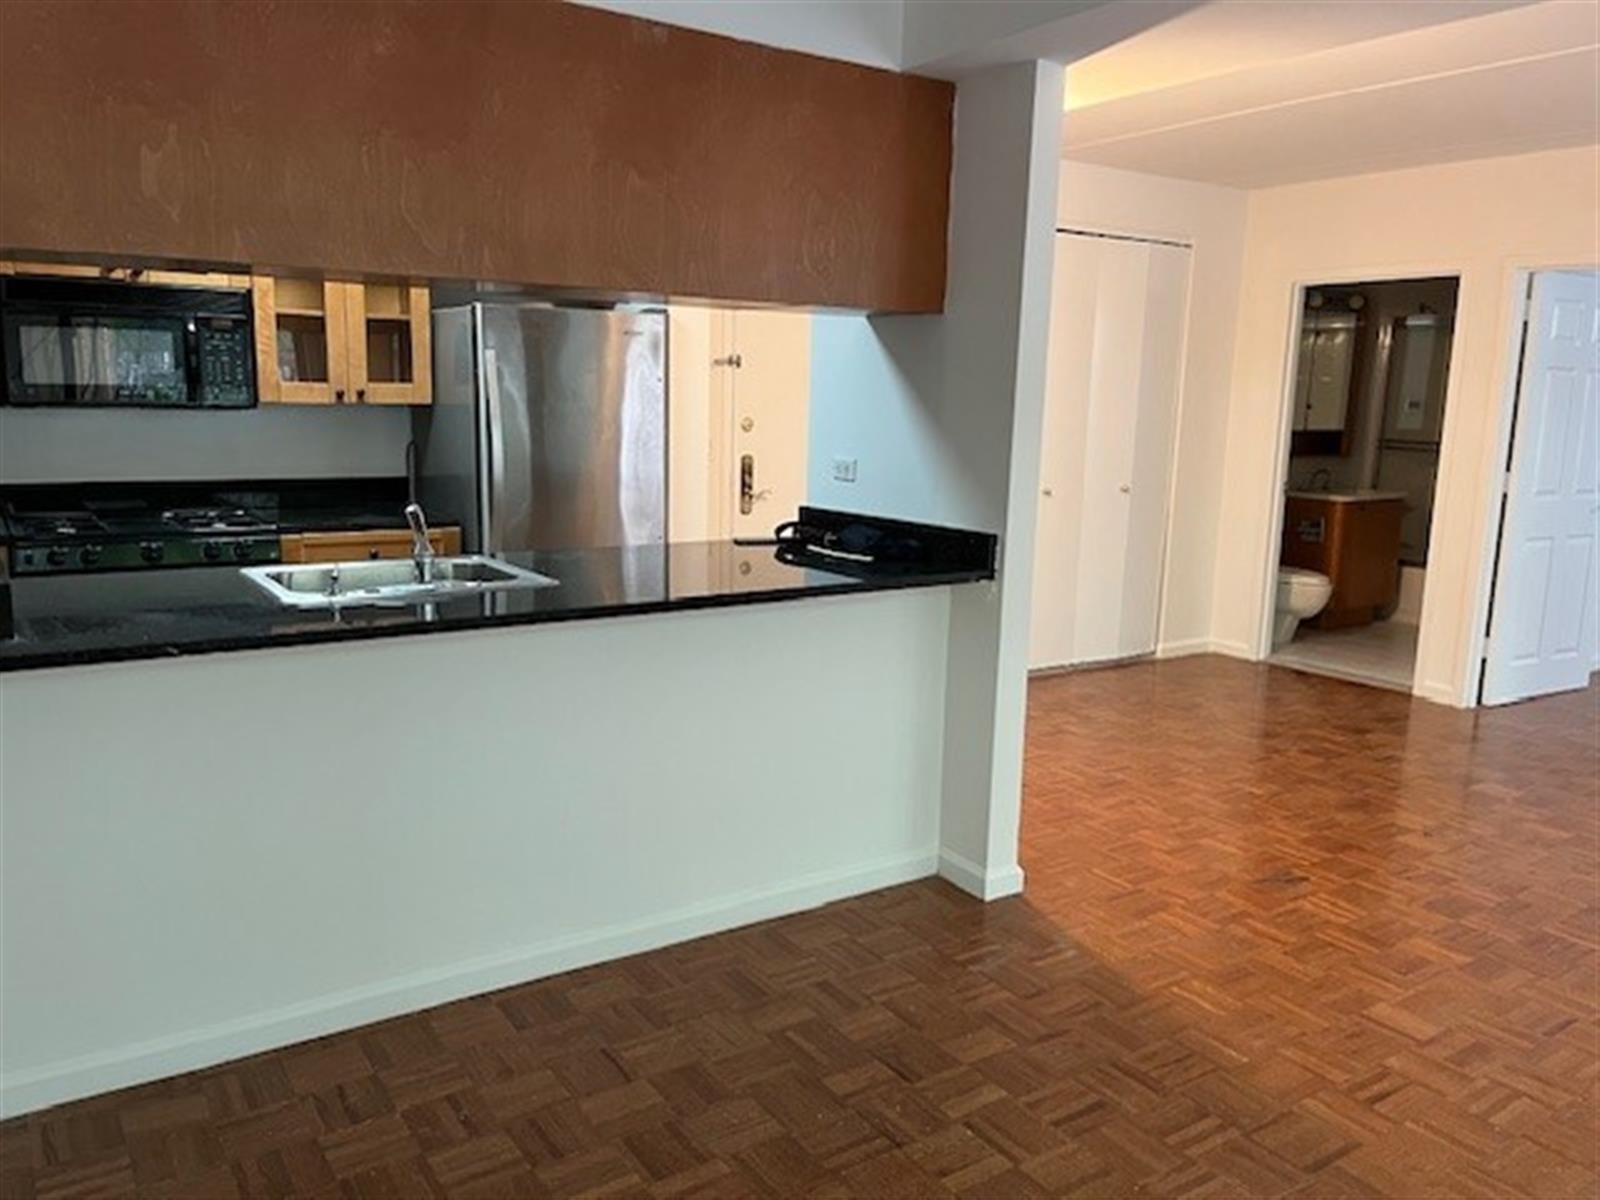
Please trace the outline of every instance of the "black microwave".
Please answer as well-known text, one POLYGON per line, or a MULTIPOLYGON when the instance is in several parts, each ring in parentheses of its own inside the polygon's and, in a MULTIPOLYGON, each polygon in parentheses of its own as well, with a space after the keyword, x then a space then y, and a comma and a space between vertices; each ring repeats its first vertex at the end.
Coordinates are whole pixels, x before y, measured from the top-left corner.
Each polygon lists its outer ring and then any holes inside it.
POLYGON ((247 408, 257 404, 250 296, 246 291, 58 278, 0 277, 0 353, 4 360, 4 404, 19 406, 197 408, 247 408))

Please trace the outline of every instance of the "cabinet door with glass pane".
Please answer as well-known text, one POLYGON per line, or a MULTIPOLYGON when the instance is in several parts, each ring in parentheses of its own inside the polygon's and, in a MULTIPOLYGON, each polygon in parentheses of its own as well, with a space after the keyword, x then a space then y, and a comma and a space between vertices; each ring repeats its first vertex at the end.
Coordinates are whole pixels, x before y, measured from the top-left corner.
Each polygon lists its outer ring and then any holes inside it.
POLYGON ((350 401, 347 301, 348 285, 309 278, 253 276, 251 282, 254 306, 258 386, 262 403, 337 404, 350 401))
POLYGON ((430 293, 427 287, 406 284, 368 282, 347 285, 346 313, 352 395, 356 404, 426 405, 431 403, 430 293))

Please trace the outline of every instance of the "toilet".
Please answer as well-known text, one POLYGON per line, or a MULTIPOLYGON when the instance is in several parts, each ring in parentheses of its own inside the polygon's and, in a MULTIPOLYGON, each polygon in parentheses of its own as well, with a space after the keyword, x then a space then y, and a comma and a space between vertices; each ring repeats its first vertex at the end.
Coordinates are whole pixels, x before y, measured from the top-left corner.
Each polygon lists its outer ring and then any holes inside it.
POLYGON ((1278 649, 1291 641, 1300 622, 1316 615, 1325 607, 1332 593, 1332 583, 1328 576, 1311 570, 1293 567, 1279 567, 1277 578, 1273 646, 1278 649))

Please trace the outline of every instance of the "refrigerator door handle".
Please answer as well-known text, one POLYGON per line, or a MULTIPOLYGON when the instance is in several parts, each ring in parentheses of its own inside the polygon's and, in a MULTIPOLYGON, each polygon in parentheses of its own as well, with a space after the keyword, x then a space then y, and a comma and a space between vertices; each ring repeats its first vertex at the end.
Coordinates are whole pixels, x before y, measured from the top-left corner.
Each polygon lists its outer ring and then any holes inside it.
POLYGON ((502 550, 503 535, 501 506, 494 502, 494 497, 503 486, 506 476, 505 443, 500 384, 496 351, 487 347, 484 352, 484 382, 487 405, 487 426, 489 465, 486 520, 487 544, 484 551, 492 554, 502 550))

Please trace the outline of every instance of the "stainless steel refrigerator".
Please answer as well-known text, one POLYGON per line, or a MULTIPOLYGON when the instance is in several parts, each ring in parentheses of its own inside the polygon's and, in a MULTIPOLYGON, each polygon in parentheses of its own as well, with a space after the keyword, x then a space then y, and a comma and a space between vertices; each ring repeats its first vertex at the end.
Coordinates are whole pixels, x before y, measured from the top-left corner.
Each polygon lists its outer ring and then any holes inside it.
POLYGON ((603 310, 475 301, 433 312, 434 401, 418 418, 418 488, 425 508, 462 521, 466 547, 487 552, 662 543, 666 532, 666 315, 660 310, 603 310))

